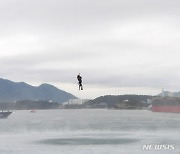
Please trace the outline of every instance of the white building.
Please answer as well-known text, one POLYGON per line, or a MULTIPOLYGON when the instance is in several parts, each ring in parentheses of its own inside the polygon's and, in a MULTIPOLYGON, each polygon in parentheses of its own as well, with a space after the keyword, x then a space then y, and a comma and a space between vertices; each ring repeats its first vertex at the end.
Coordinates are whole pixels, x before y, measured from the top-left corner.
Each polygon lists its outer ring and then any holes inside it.
POLYGON ((84 103, 90 100, 91 99, 69 99, 68 102, 63 103, 63 105, 70 105, 75 104, 79 105, 84 103))

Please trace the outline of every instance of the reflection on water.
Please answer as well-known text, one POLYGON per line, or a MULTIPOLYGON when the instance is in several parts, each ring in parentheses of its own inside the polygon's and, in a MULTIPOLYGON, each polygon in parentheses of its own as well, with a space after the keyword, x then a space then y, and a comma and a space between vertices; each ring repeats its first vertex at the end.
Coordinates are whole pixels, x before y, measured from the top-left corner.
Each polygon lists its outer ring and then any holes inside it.
POLYGON ((180 114, 166 113, 155 113, 150 111, 136 110, 89 110, 48 110, 38 111, 35 113, 31 113, 28 111, 17 111, 11 115, 8 119, 4 119, 0 120, 0 154, 67 154, 79 154, 83 153, 90 154, 111 154, 109 153, 118 154, 140 154, 149 153, 154 154, 163 152, 163 154, 167 154, 171 153, 176 154, 180 154, 180 136, 179 132, 180 124, 180 114), (168 147, 169 145, 175 147, 173 150, 166 149, 160 150, 153 149, 149 150, 142 150, 143 145, 148 145, 151 144, 154 149, 156 145, 162 145, 168 147))
POLYGON ((111 145, 118 144, 128 144, 139 141, 136 139, 131 139, 123 138, 119 139, 107 138, 100 138, 102 139, 98 138, 62 138, 60 139, 48 139, 40 141, 38 142, 41 143, 45 144, 62 145, 105 145, 105 144, 109 145, 113 144, 111 145))

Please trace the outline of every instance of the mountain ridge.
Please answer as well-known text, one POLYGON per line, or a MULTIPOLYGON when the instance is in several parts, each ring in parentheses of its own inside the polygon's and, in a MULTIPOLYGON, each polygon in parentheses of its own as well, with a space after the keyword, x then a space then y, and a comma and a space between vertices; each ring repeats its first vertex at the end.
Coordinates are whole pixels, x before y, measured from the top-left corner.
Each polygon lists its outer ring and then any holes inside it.
POLYGON ((0 101, 12 102, 17 101, 28 99, 29 100, 50 100, 56 102, 62 103, 71 99, 77 98, 76 96, 72 95, 72 94, 57 88, 53 85, 46 83, 44 83, 38 86, 33 86, 24 82, 14 82, 7 79, 0 78, 0 101))

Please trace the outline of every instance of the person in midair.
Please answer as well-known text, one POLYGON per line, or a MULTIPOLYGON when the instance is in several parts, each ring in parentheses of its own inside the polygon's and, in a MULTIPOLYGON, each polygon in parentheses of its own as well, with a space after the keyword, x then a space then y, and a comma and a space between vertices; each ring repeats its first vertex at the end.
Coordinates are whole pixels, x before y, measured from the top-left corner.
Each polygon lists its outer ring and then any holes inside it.
POLYGON ((77 78, 79 86, 79 90, 83 90, 82 82, 82 78, 80 74, 80 72, 77 76, 77 78))

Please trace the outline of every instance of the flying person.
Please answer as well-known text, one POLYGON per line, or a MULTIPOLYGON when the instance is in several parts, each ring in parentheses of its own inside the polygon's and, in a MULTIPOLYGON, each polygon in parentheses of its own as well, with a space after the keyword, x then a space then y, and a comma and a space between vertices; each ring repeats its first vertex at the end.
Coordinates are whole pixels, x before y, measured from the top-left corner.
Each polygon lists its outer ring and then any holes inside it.
POLYGON ((82 77, 80 76, 80 72, 77 76, 77 78, 79 86, 79 90, 83 90, 82 81, 82 77))

